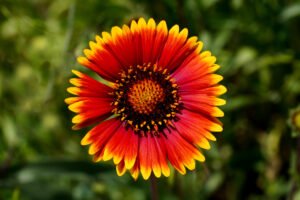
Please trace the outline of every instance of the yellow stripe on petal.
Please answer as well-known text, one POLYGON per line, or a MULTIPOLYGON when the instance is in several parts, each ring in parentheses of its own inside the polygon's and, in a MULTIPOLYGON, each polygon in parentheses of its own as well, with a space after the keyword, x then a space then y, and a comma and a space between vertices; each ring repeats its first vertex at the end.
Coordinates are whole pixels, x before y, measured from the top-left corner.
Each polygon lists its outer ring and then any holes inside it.
POLYGON ((204 162, 205 160, 205 158, 201 152, 197 151, 198 152, 194 155, 194 159, 199 160, 197 161, 204 162))
POLYGON ((85 66, 89 64, 89 60, 85 57, 81 56, 77 58, 77 62, 82 65, 85 66))
POLYGON ((82 110, 80 109, 81 107, 84 103, 84 101, 78 101, 80 102, 76 102, 68 106, 69 110, 74 111, 72 112, 78 113, 82 110))
POLYGON ((157 27, 158 32, 160 32, 160 31, 166 34, 168 33, 168 31, 166 21, 162 20, 162 22, 161 20, 157 27))
POLYGON ((212 113, 211 112, 212 116, 217 117, 223 117, 224 116, 224 112, 220 109, 218 107, 214 107, 212 113))
POLYGON ((124 160, 126 169, 130 169, 134 166, 136 159, 136 157, 134 157, 130 159, 129 160, 126 156, 124 160))
POLYGON ((95 143, 94 143, 90 145, 88 152, 89 155, 93 155, 97 152, 98 152, 99 149, 97 148, 95 143))
POLYGON ((214 141, 216 141, 216 137, 212 134, 209 132, 205 132, 204 135, 207 139, 214 141))
POLYGON ((214 56, 208 56, 210 57, 206 57, 201 60, 206 63, 210 66, 214 64, 216 61, 216 57, 214 56))
POLYGON ((159 165, 155 165, 157 166, 153 166, 152 170, 153 170, 154 175, 158 178, 161 177, 161 173, 162 173, 161 169, 159 165))
POLYGON ((92 50, 88 49, 84 49, 83 51, 85 55, 87 58, 91 58, 93 56, 94 52, 92 50))
POLYGON ((112 39, 111 35, 107 32, 102 32, 102 38, 105 44, 106 43, 110 43, 112 40, 112 39))
POLYGON ((180 174, 185 175, 186 174, 186 170, 182 163, 180 164, 182 165, 179 170, 178 168, 177 170, 180 174))
POLYGON ((194 170, 195 168, 195 160, 193 159, 191 159, 187 162, 185 162, 185 166, 190 170, 194 170))
POLYGON ((72 70, 72 73, 79 77, 80 78, 84 77, 83 76, 83 72, 82 74, 81 72, 76 70, 72 70))
POLYGON ((139 171, 138 170, 134 170, 134 172, 132 169, 131 174, 131 176, 135 179, 133 180, 137 180, 137 179, 139 175, 139 171))
POLYGON ((211 73, 217 71, 220 67, 220 65, 216 64, 212 65, 208 70, 208 73, 211 73))
POLYGON ((211 56, 211 52, 209 51, 205 51, 201 53, 200 56, 201 58, 205 58, 206 57, 211 56))
POLYGON ((75 86, 79 87, 82 86, 81 82, 79 78, 72 78, 68 81, 75 86))
POLYGON ((189 38, 187 42, 188 43, 193 46, 196 44, 197 44, 198 37, 197 36, 193 36, 189 38))
POLYGON ((197 141, 197 145, 202 148, 204 149, 208 149, 207 150, 211 148, 211 147, 208 141, 204 138, 202 138, 198 143, 197 141))
POLYGON ((150 18, 148 21, 148 22, 147 26, 148 24, 148 28, 153 29, 155 29, 156 25, 156 24, 153 18, 150 18))
MULTIPOLYGON (((188 35, 188 30, 189 29, 185 28, 180 31, 182 32, 180 32, 178 37, 184 39, 182 40, 186 40, 186 39, 188 35)), ((193 40, 194 38, 193 37, 189 38, 193 40)), ((195 42, 197 40, 196 38, 195 42)))
POLYGON ((90 133, 89 132, 82 138, 81 142, 81 146, 82 144, 83 146, 91 144, 92 142, 90 139, 90 133))
POLYGON ((67 104, 71 104, 76 102, 79 101, 79 97, 69 97, 67 98, 63 101, 67 104))
POLYGON ((165 177, 169 177, 170 175, 170 167, 169 169, 168 165, 164 166, 161 166, 162 173, 165 177))
POLYGON ((93 51, 95 51, 97 48, 97 43, 93 42, 94 41, 90 41, 89 44, 90 49, 93 51))
POLYGON ((126 170, 127 169, 123 166, 119 164, 119 165, 116 166, 116 171, 118 176, 121 176, 125 174, 126 170))
POLYGON ((211 74, 210 76, 211 80, 211 84, 213 85, 219 83, 222 79, 223 81, 223 76, 222 76, 218 74, 211 74))
POLYGON ((70 87, 68 88, 67 89, 67 90, 69 93, 74 95, 78 95, 80 91, 80 88, 76 87, 70 87))
POLYGON ((177 25, 175 25, 170 29, 169 34, 176 35, 178 35, 179 31, 179 26, 177 25))
POLYGON ((227 88, 222 85, 218 85, 216 89, 217 89, 216 94, 217 95, 221 95, 227 92, 227 88))
MULTIPOLYGON (((115 165, 119 164, 123 157, 118 155, 114 155, 113 157, 113 161, 115 165)), ((125 167, 124 166, 124 168, 125 168, 125 167)))
POLYGON ((106 161, 107 161, 113 158, 113 153, 106 147, 104 151, 103 160, 106 161))
POLYGON ((122 29, 120 27, 116 26, 114 26, 111 30, 112 38, 115 43, 116 43, 117 38, 122 35, 122 29))
POLYGON ((82 122, 83 120, 84 122, 84 117, 81 115, 79 114, 75 116, 72 118, 72 123, 77 124, 82 122))
POLYGON ((219 98, 215 98, 215 100, 214 105, 219 106, 225 105, 226 104, 226 100, 219 98))
POLYGON ((195 51, 198 55, 200 53, 203 47, 203 42, 200 41, 197 43, 198 45, 195 51))
POLYGON ((147 26, 146 22, 144 18, 140 18, 138 21, 138 26, 139 30, 140 30, 146 27, 147 26))
POLYGON ((100 37, 102 36, 96 35, 95 39, 98 45, 102 45, 104 43, 102 38, 100 37))
POLYGON ((223 130, 222 126, 218 124, 214 123, 213 123, 209 129, 210 131, 215 132, 222 132, 223 130))
POLYGON ((131 23, 131 24, 130 28, 133 33, 138 31, 138 26, 135 20, 134 19, 131 23))
POLYGON ((151 172, 150 167, 142 167, 142 165, 140 170, 142 175, 145 180, 149 179, 149 178, 151 174, 151 172))

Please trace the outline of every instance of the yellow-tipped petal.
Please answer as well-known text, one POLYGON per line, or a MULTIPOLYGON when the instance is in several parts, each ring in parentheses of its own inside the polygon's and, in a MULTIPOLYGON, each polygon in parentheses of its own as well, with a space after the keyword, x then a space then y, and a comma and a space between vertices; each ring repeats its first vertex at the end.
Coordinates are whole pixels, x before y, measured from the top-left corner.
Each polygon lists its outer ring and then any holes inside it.
POLYGON ((212 116, 217 117, 223 117, 224 116, 224 112, 220 109, 218 107, 214 107, 213 109, 212 116))
POLYGON ((89 61, 86 57, 81 56, 77 58, 77 62, 82 65, 84 65, 82 66, 88 65, 89 61))
POLYGON ((80 99, 77 99, 80 97, 69 97, 67 98, 63 101, 67 104, 71 104, 76 102, 80 99))
POLYGON ((202 61, 206 63, 210 66, 214 64, 216 61, 216 57, 214 56, 209 56, 202 59, 202 61))
POLYGON ((77 102, 72 104, 68 106, 69 110, 73 111, 73 112, 77 113, 81 111, 81 108, 84 103, 84 101, 79 101, 77 102))
POLYGON ((103 43, 103 39, 98 35, 97 34, 95 38, 98 45, 102 45, 103 43))
POLYGON ((139 171, 137 170, 133 170, 135 171, 131 171, 131 176, 132 176, 134 180, 138 180, 137 179, 139 175, 139 171))
POLYGON ((162 173, 160 166, 155 166, 153 167, 153 171, 154 175, 158 178, 161 177, 161 173, 162 173))
POLYGON ((146 27, 147 26, 146 22, 144 18, 140 18, 138 21, 138 26, 139 30, 140 30, 146 27))
POLYGON ((203 42, 200 41, 197 43, 198 45, 195 51, 198 55, 200 53, 203 47, 203 42))
POLYGON ((161 166, 162 174, 167 177, 171 176, 170 175, 170 168, 167 166, 161 166))
POLYGON ((205 58, 206 57, 211 56, 211 52, 209 51, 205 51, 201 53, 200 56, 201 58, 205 58))
POLYGON ((79 87, 82 86, 81 81, 80 83, 80 79, 76 78, 72 78, 68 81, 75 86, 79 87))
POLYGON ((76 70, 72 70, 72 73, 79 77, 80 78, 84 75, 80 72, 76 70))
POLYGON ((83 120, 84 122, 84 117, 81 115, 79 114, 75 116, 72 118, 72 123, 77 124, 82 122, 83 120))
POLYGON ((220 98, 216 98, 215 101, 214 105, 219 106, 225 105, 226 104, 226 100, 220 98))
POLYGON ((213 85, 219 83, 222 79, 223 81, 223 76, 222 76, 218 74, 212 74, 210 75, 211 79, 212 82, 210 83, 213 85))
POLYGON ((165 21, 164 20, 160 21, 160 22, 157 27, 158 32, 160 32, 160 31, 166 34, 168 33, 167 25, 165 21))
POLYGON ((196 154, 195 156, 194 154, 194 159, 199 160, 197 161, 204 162, 205 160, 205 158, 202 153, 198 151, 196 154))
POLYGON ((99 149, 96 147, 95 143, 92 143, 89 148, 88 153, 89 155, 93 155, 97 152, 98 152, 99 149))
POLYGON ((140 169, 142 177, 146 180, 148 180, 151 174, 150 166, 149 168, 147 167, 148 168, 144 167, 141 166, 141 169, 140 169))
POLYGON ((122 29, 120 27, 116 26, 114 26, 111 30, 112 38, 115 43, 116 41, 116 39, 120 36, 122 35, 122 29))
MULTIPOLYGON (((121 161, 123 157, 122 157, 118 155, 114 155, 113 157, 113 161, 115 165, 119 164, 121 161)), ((125 167, 124 166, 124 168, 125 168, 125 167)))
POLYGON ((210 128, 209 130, 213 132, 222 132, 223 130, 222 126, 218 124, 214 123, 213 123, 210 128))
POLYGON ((227 88, 222 85, 218 85, 220 86, 217 86, 217 91, 216 95, 221 95, 227 92, 227 88))
POLYGON ((105 44, 106 43, 110 43, 108 42, 112 41, 112 39, 111 35, 107 32, 102 32, 102 38, 105 44))
POLYGON ((126 171, 126 168, 120 165, 117 165, 116 168, 117 175, 120 176, 124 175, 126 171))
POLYGON ((198 143, 197 141, 197 145, 202 148, 204 149, 208 149, 207 150, 211 148, 211 147, 208 141, 204 138, 202 138, 198 143))
POLYGON ((177 24, 175 25, 170 29, 169 34, 176 35, 179 33, 179 27, 177 24))
POLYGON ((84 145, 88 145, 92 143, 92 141, 90 141, 90 133, 88 133, 82 138, 81 143, 81 145, 86 146, 84 145))
POLYGON ((96 43, 92 41, 89 42, 89 46, 93 52, 94 51, 95 51, 97 47, 97 43, 96 43))
POLYGON ((185 162, 185 166, 190 170, 194 170, 195 168, 195 160, 194 159, 190 159, 186 164, 185 162))
POLYGON ((209 69, 209 73, 210 73, 214 72, 220 68, 221 67, 217 64, 212 65, 209 69))
POLYGON ((216 137, 214 135, 207 131, 208 132, 205 132, 204 136, 208 139, 214 141, 216 141, 216 137))
MULTIPOLYGON (((180 31, 182 32, 180 32, 178 37, 182 38, 183 40, 187 40, 186 39, 188 35, 188 30, 189 29, 185 28, 180 31)), ((195 38, 191 37, 193 41, 193 39, 195 38)), ((195 43, 197 40, 196 38, 195 43)))
POLYGON ((111 151, 106 147, 104 151, 103 158, 104 161, 107 161, 113 158, 113 155, 111 151))
POLYGON ((150 18, 148 21, 148 28, 153 29, 155 29, 156 25, 156 24, 153 18, 150 18))
POLYGON ((76 87, 69 87, 68 89, 67 87, 67 92, 69 92, 69 93, 74 95, 78 95, 80 91, 80 88, 76 87))
POLYGON ((133 33, 138 31, 138 26, 135 20, 134 19, 131 23, 131 24, 130 28, 133 33))
POLYGON ((124 161, 125 163, 125 168, 129 170, 130 169, 134 166, 136 159, 136 157, 129 159, 125 157, 124 161))

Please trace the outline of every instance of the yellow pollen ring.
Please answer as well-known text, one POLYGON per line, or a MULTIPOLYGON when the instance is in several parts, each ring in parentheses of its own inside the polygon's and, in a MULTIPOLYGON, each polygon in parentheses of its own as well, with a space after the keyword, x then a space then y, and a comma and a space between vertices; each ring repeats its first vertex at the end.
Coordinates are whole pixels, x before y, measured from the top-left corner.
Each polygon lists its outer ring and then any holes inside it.
POLYGON ((128 100, 135 111, 142 114, 149 114, 154 110, 156 106, 159 102, 163 102, 165 97, 164 90, 160 85, 160 84, 152 80, 148 79, 144 79, 144 80, 139 81, 132 86, 129 90, 128 95, 128 100))

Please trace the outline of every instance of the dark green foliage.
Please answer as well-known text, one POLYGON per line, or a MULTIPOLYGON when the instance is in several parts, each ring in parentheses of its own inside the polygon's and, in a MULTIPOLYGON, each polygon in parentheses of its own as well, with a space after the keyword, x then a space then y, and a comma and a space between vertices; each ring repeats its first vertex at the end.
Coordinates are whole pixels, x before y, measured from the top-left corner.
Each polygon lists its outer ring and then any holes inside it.
POLYGON ((121 25, 139 17, 152 17, 157 21, 165 19, 169 27, 175 24, 189 28, 189 35, 197 35, 204 43, 204 48, 211 50, 222 67, 218 72, 224 76, 223 84, 229 89, 224 96, 228 104, 222 108, 225 112, 223 134, 217 134, 218 141, 212 144, 212 150, 203 152, 207 159, 205 165, 198 163, 197 170, 189 173, 185 176, 173 175, 168 179, 162 177, 158 182, 158 188, 161 199, 247 199, 251 200, 268 199, 300 199, 300 183, 299 179, 300 163, 297 170, 296 139, 291 137, 291 129, 288 124, 289 111, 299 105, 300 95, 300 3, 292 0, 267 0, 257 1, 235 0, 161 0, 100 0, 96 1, 90 0, 81 1, 69 0, 1 0, 0 7, 0 199, 24 200, 47 199, 128 199, 132 200, 149 199, 149 183, 140 179, 135 182, 128 174, 118 178, 111 163, 92 163, 85 147, 80 146, 79 140, 87 130, 75 132, 71 130, 71 113, 63 101, 68 95, 66 91, 72 68, 84 70, 76 62, 76 58, 94 37, 114 25, 121 25))

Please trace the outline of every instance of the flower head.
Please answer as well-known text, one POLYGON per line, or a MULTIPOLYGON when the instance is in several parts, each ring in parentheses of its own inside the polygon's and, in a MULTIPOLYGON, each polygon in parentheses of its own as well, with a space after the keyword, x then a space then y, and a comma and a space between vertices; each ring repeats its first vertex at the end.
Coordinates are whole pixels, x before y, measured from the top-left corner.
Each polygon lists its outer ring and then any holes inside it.
POLYGON ((81 141, 82 145, 90 145, 89 154, 93 155, 95 161, 106 161, 112 159, 116 167, 117 175, 123 175, 127 169, 135 179, 141 174, 144 179, 148 179, 152 172, 157 177, 170 175, 170 165, 182 174, 186 174, 186 168, 193 170, 195 166, 195 160, 203 162, 205 158, 198 148, 210 149, 209 140, 217 140, 211 132, 222 132, 222 125, 216 118, 225 115, 217 106, 224 105, 226 101, 217 97, 226 92, 226 88, 218 83, 223 77, 214 73, 220 66, 215 64, 216 58, 208 51, 201 52, 203 44, 195 37, 188 38, 188 29, 180 30, 178 25, 173 26, 169 31, 164 20, 157 25, 153 19, 146 21, 141 17, 137 22, 132 20, 131 26, 113 27, 111 33, 103 32, 101 37, 96 35, 96 42, 89 42, 90 49, 84 49, 85 57, 78 57, 78 62, 96 73, 105 80, 99 81, 78 71, 72 70, 77 77, 69 80, 75 86, 68 88, 68 92, 76 96, 65 99, 69 109, 78 114, 71 120, 75 124, 72 129, 79 129, 91 125, 95 125, 81 141))

